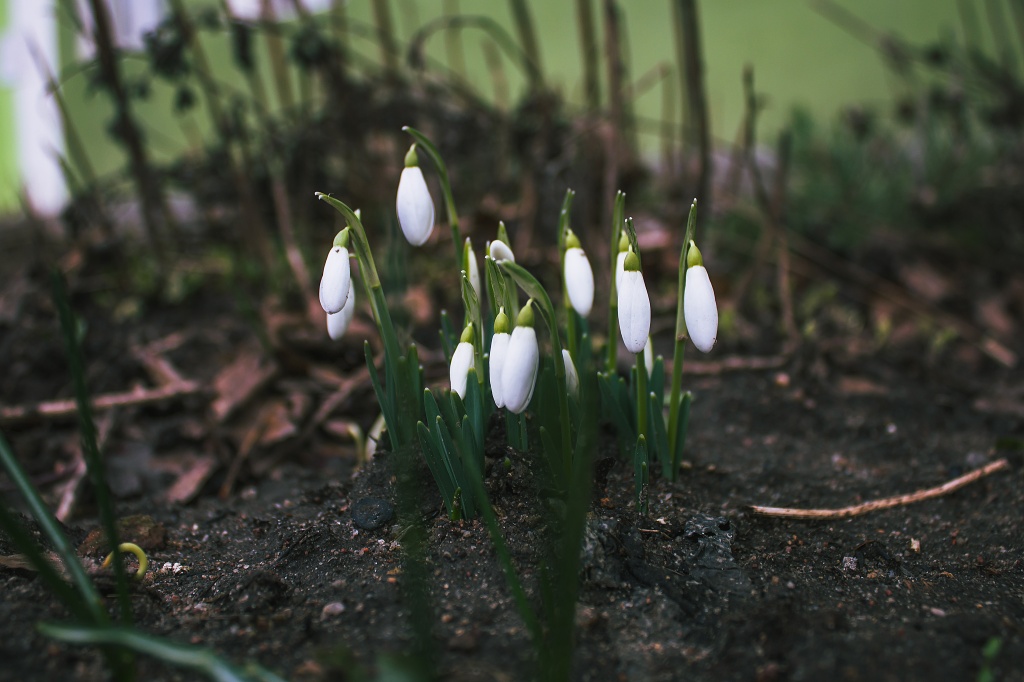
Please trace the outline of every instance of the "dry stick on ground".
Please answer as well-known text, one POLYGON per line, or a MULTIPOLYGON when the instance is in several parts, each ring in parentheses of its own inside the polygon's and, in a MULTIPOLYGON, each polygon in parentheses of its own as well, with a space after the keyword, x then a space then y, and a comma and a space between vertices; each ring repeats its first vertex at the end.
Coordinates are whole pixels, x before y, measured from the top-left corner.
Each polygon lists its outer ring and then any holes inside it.
POLYGON ((913 503, 938 497, 952 492, 992 473, 1010 468, 1008 459, 1002 458, 981 468, 947 482, 939 486, 904 495, 880 499, 838 509, 802 509, 761 506, 753 505, 750 509, 758 515, 798 519, 833 519, 846 518, 870 512, 913 503))
MULTIPOLYGON (((152 389, 139 387, 125 392, 105 394, 95 397, 92 405, 94 410, 98 412, 118 407, 145 405, 203 393, 207 390, 197 381, 186 380, 176 384, 171 384, 152 389)), ((66 399, 40 402, 32 405, 23 405, 0 408, 0 425, 16 424, 37 419, 46 419, 72 416, 77 413, 77 407, 74 399, 66 399)))

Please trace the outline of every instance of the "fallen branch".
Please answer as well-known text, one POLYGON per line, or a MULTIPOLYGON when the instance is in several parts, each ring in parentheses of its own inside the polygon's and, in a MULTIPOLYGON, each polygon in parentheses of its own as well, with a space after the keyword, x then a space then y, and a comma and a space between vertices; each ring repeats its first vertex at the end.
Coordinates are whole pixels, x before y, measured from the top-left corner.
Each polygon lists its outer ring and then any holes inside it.
POLYGON ((880 499, 838 509, 803 509, 761 506, 754 505, 750 507, 755 514, 796 519, 834 519, 851 517, 878 510, 905 505, 941 496, 952 492, 992 473, 1010 468, 1008 459, 1002 458, 981 468, 951 480, 939 486, 904 495, 880 499))
MULTIPOLYGON (((176 383, 150 389, 139 387, 129 391, 97 396, 92 402, 93 409, 98 412, 116 407, 145 405, 198 394, 205 392, 206 388, 197 381, 184 380, 176 383)), ((44 419, 64 417, 76 414, 77 408, 74 399, 41 402, 34 405, 23 406, 0 407, 0 425, 6 425, 28 421, 34 419, 44 419)))

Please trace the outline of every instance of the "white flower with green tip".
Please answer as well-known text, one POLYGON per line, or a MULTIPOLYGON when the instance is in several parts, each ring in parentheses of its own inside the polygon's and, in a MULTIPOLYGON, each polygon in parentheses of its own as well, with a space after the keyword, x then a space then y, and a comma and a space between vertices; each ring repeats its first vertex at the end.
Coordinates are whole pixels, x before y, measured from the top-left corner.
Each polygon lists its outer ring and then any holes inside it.
POLYGON ((594 296, 594 278, 592 269, 588 259, 580 244, 579 240, 573 232, 569 230, 566 239, 566 249, 564 257, 564 278, 566 290, 570 303, 575 311, 582 317, 588 316, 592 308, 594 296))
POLYGON ((346 302, 351 284, 351 271, 349 259, 348 242, 348 228, 344 228, 336 237, 326 260, 320 285, 319 296, 321 305, 327 314, 333 314, 339 312, 346 302))
POLYGON ((717 339, 718 321, 718 312, 713 288, 703 262, 702 256, 692 239, 687 254, 687 264, 683 305, 684 319, 689 337, 700 352, 707 353, 712 349, 717 339))
POLYGON ((474 334, 472 323, 464 329, 459 342, 453 354, 450 367, 450 383, 452 392, 457 393, 460 398, 465 398, 469 371, 475 368, 475 355, 473 342, 474 334))
POLYGON ((401 228, 408 242, 414 246, 419 246, 425 243, 433 230, 435 213, 434 205, 422 172, 418 165, 418 160, 414 144, 405 157, 405 167, 402 172, 397 193, 396 208, 401 228))
POLYGON ((535 388, 539 361, 539 348, 534 323, 534 314, 531 300, 523 307, 518 316, 516 326, 511 335, 502 368, 501 387, 502 397, 506 408, 516 414, 522 413, 529 404, 535 388))
POLYGON ((620 331, 624 344, 629 352, 633 354, 639 353, 644 349, 650 332, 651 318, 651 307, 648 292, 641 272, 639 258, 631 249, 624 262, 623 273, 618 288, 618 318, 620 331))
POLYGON ((510 321, 502 306, 494 322, 494 332, 492 336, 489 354, 489 375, 492 397, 496 407, 501 408, 505 405, 502 389, 502 374, 510 339, 510 321))
POLYGON ((333 340, 338 340, 345 334, 354 316, 355 306, 355 287, 350 279, 347 296, 344 304, 341 310, 336 313, 327 313, 327 326, 329 337, 333 340))

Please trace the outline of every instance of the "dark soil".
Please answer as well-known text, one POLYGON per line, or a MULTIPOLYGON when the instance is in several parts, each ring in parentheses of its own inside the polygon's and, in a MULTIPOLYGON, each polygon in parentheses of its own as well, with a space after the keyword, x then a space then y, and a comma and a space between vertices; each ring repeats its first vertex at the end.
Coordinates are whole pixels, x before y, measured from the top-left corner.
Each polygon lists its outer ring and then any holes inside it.
MULTIPOLYGON (((602 451, 584 545, 574 678, 582 680, 974 680, 986 664, 997 680, 1024 680, 1024 487, 1021 449, 1020 370, 1002 370, 984 360, 962 363, 958 344, 931 356, 924 341, 866 351, 863 338, 811 341, 769 370, 705 364, 686 381, 695 394, 685 468, 678 484, 652 477, 649 516, 639 518, 632 503, 632 467, 602 451), (797 521, 755 516, 748 505, 833 508, 934 486, 1003 456, 1011 466, 947 496, 843 520, 797 521), (994 637, 1002 648, 988 664, 981 650, 994 637)), ((132 592, 137 626, 145 632, 212 648, 233 662, 255 661, 292 680, 352 679, 348 656, 372 669, 379 654, 404 652, 412 641, 401 586, 401 528, 389 514, 395 493, 388 454, 355 471, 354 448, 339 434, 343 417, 367 427, 376 415, 368 383, 358 382, 327 416, 312 416, 334 392, 332 381, 359 376, 361 338, 330 347, 317 333, 285 328, 272 354, 261 351, 232 298, 211 292, 172 306, 141 301, 141 312, 97 305, 99 282, 82 274, 74 280, 75 305, 89 324, 85 345, 90 386, 96 395, 153 383, 132 350, 177 332, 184 340, 165 355, 184 376, 209 386, 240 355, 249 351, 278 368, 230 417, 213 418, 209 396, 193 396, 144 407, 119 408, 108 421, 105 448, 120 515, 148 514, 165 532, 130 538, 149 544, 152 571, 132 592), (268 419, 267 404, 281 404, 294 432, 251 448, 227 497, 217 495, 254 421, 268 419), (201 485, 182 502, 167 502, 168 490, 198 475, 201 485), (200 461, 214 462, 209 477, 195 473, 200 461)), ((534 653, 482 523, 455 522, 436 512, 427 521, 435 636, 443 680, 522 680, 534 678, 534 653)), ((68 616, 31 571, 1 568, 0 680, 102 679, 106 672, 97 650, 57 644, 35 631, 35 622, 64 620, 68 616)), ((71 396, 66 364, 44 278, 25 275, 15 311, 2 321, 3 406, 71 396)), ((513 559, 535 599, 540 522, 531 455, 506 451, 499 436, 491 444, 487 484, 513 559)), ((9 441, 55 507, 77 444, 73 420, 37 419, 3 426, 9 441)), ((69 532, 80 542, 95 525, 91 495, 85 485, 69 532)), ((193 679, 193 674, 140 658, 140 680, 193 679)), ((714 363, 741 348, 726 341, 708 359, 714 363)), ((97 570, 97 582, 112 596, 110 573, 97 570)), ((3 477, 3 496, 12 503, 17 495, 3 477)), ((104 552, 94 547, 82 554, 98 562, 104 552)), ((8 541, 0 540, 0 555, 15 552, 8 541)))

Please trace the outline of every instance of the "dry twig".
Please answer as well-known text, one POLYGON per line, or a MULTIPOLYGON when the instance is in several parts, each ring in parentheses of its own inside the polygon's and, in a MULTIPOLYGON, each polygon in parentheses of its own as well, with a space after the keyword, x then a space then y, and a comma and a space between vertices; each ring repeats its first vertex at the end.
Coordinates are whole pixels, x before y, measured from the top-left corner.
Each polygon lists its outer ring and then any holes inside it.
MULTIPOLYGON (((195 381, 185 380, 178 383, 170 384, 156 388, 147 388, 137 387, 128 391, 97 396, 92 402, 93 409, 98 412, 116 407, 145 405, 202 393, 206 390, 203 385, 195 381)), ((38 419, 46 419, 72 416, 77 413, 77 407, 74 399, 66 399, 40 402, 32 405, 20 405, 0 408, 0 425, 6 425, 38 419)))
POLYGON ((992 473, 1010 468, 1008 459, 1002 458, 981 468, 951 480, 939 486, 904 495, 880 499, 838 509, 804 509, 773 507, 752 505, 751 509, 755 514, 796 519, 835 519, 852 517, 873 511, 909 504, 941 496, 952 492, 992 473))

